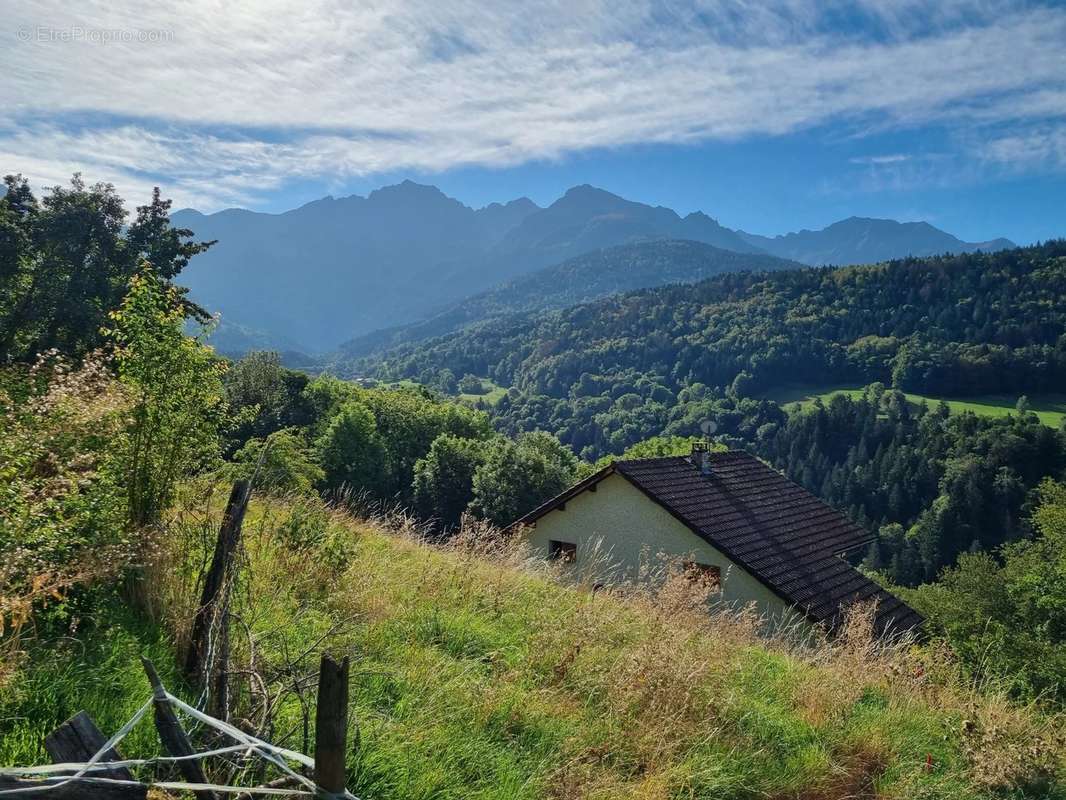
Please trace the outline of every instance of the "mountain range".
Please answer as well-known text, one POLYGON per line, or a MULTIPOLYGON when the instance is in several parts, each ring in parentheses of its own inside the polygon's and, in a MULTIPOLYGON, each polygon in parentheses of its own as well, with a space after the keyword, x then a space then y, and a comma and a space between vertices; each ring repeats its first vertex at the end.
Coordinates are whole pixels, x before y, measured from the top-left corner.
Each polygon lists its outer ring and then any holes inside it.
MULTIPOLYGON (((729 229, 701 211, 682 216, 668 208, 637 203, 588 185, 574 187, 545 209, 525 197, 474 210, 433 187, 408 181, 359 196, 327 197, 278 215, 234 208, 207 215, 186 208, 173 214, 174 225, 191 229, 198 239, 219 240, 212 249, 192 260, 181 276, 195 300, 223 317, 213 341, 222 352, 241 352, 252 343, 317 354, 335 349, 340 342, 439 315, 463 299, 566 260, 606 248, 652 240, 688 240, 760 259, 732 259, 732 269, 764 269, 761 259, 771 255, 805 264, 869 262, 904 256, 1012 247, 1006 239, 970 244, 927 224, 851 218, 819 231, 804 231, 777 237, 765 237, 729 229)), ((636 288, 630 279, 620 279, 621 288, 636 288)), ((600 271, 609 275, 615 267, 605 262, 600 271)))

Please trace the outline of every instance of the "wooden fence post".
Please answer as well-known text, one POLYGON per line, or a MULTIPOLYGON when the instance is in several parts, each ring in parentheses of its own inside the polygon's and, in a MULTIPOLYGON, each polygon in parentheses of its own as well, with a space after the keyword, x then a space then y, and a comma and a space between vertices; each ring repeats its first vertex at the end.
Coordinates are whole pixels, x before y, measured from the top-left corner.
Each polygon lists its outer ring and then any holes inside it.
POLYGON ((213 701, 211 705, 219 719, 228 720, 228 614, 230 579, 234 560, 240 540, 241 531, 251 492, 251 482, 247 480, 234 481, 217 539, 212 561, 204 582, 200 603, 195 616, 185 664, 186 675, 193 679, 202 680, 213 701), (210 652, 210 639, 213 629, 217 630, 214 654, 210 652))
MULTIPOLYGON (((162 743, 169 755, 176 757, 190 756, 196 752, 165 694, 165 690, 151 661, 142 656, 142 662, 153 691, 155 724, 162 743)), ((175 762, 186 782, 203 784, 208 782, 199 759, 186 759, 175 762)), ((216 794, 208 789, 194 792, 200 800, 217 800, 216 794)))
POLYGON ((346 790, 346 775, 345 768, 349 687, 349 660, 346 656, 339 664, 327 654, 322 655, 320 667, 315 726, 315 781, 319 788, 330 795, 342 795, 346 790))

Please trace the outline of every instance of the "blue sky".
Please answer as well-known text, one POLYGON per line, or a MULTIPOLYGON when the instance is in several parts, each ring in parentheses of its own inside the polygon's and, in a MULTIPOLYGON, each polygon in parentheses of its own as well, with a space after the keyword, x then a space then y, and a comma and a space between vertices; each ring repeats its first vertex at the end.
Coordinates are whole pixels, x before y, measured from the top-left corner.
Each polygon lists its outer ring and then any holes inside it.
POLYGON ((327 0, 226 5, 187 0, 179 8, 89 0, 77 4, 28 1, 5 11, 0 84, 0 163, 5 172, 22 171, 38 186, 65 181, 73 171, 114 183, 133 204, 157 184, 180 205, 211 211, 233 205, 278 212, 325 195, 361 194, 404 177, 433 184, 472 206, 525 195, 546 205, 573 184, 590 183, 634 199, 687 211, 701 209, 730 226, 765 234, 820 227, 850 215, 924 219, 969 241, 1004 235, 1023 244, 1066 232, 1066 5, 1012 0, 734 0, 469 2, 380 0, 356 4, 327 0))

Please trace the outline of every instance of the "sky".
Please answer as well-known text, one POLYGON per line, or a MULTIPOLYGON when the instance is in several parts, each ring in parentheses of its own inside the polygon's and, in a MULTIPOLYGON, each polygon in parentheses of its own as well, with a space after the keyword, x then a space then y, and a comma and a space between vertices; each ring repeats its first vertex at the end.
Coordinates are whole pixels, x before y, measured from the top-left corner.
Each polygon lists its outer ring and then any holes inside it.
POLYGON ((702 0, 697 2, 441 0, 175 1, 163 4, 86 0, 73 3, 0 0, 0 170, 25 174, 36 188, 65 182, 77 170, 89 181, 113 182, 131 206, 144 202, 156 184, 179 206, 209 212, 232 206, 280 212, 325 195, 361 194, 406 178, 432 184, 473 207, 526 196, 545 206, 573 185, 587 182, 641 202, 706 212, 730 227, 766 234, 821 227, 850 215, 928 221, 969 241, 1005 236, 1021 244, 1066 233, 1066 3, 989 0, 702 0))

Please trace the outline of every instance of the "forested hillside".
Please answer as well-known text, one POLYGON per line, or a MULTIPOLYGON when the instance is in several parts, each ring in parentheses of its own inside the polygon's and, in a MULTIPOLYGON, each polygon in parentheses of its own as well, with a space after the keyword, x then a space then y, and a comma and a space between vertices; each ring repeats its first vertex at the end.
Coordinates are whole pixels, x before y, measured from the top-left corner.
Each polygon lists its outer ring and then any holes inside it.
POLYGON ((515 315, 414 347, 401 348, 368 366, 382 376, 424 378, 441 369, 487 376, 524 394, 560 397, 587 395, 580 382, 624 383, 626 373, 638 373, 674 392, 693 382, 726 387, 743 371, 747 393, 790 382, 881 381, 902 389, 946 394, 1033 393, 1061 388, 1066 373, 1066 310, 1060 300, 1066 293, 1066 242, 1000 252, 902 260, 875 266, 723 275, 693 286, 670 286, 618 296, 554 313, 515 315))
POLYGON ((459 302, 423 321, 366 335, 345 343, 332 367, 344 374, 352 370, 353 361, 377 351, 442 335, 469 324, 516 312, 562 308, 613 294, 662 285, 695 283, 720 273, 740 271, 767 271, 800 267, 797 263, 765 255, 733 252, 697 242, 680 240, 654 240, 595 251, 540 270, 459 302))

